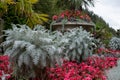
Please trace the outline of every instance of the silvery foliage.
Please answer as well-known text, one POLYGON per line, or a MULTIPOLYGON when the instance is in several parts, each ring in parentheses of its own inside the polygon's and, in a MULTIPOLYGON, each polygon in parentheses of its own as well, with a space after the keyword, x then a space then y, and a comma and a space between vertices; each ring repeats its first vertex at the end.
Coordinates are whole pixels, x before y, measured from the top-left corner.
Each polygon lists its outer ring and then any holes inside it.
MULTIPOLYGON (((13 27, 13 29, 7 30, 4 31, 6 36, 6 40, 7 41, 3 42, 3 45, 5 50, 5 54, 9 55, 10 57, 11 62, 14 63, 15 67, 15 70, 13 71, 22 71, 23 66, 24 66, 28 67, 26 68, 31 70, 26 70, 27 71, 34 71, 34 66, 36 66, 42 68, 46 67, 47 66, 54 66, 55 63, 61 64, 60 58, 61 56, 60 57, 60 52, 62 52, 58 45, 54 45, 56 44, 55 38, 57 38, 53 35, 56 35, 57 35, 57 32, 53 33, 55 34, 50 33, 47 29, 46 31, 42 26, 36 26, 33 30, 28 27, 29 26, 23 25, 19 25, 19 29, 17 26, 18 25, 12 25, 13 27)), ((33 75, 32 72, 28 72, 29 76, 32 75, 33 75)), ((27 75, 27 74, 28 73, 24 74, 27 75)))
POLYGON ((109 43, 109 47, 114 50, 120 50, 120 38, 114 37, 113 36, 109 43))
POLYGON ((17 25, 14 25, 13 24, 13 29, 7 30, 4 31, 6 36, 6 40, 3 44, 5 50, 5 54, 9 55, 10 57, 11 62, 14 63, 15 67, 14 71, 15 73, 16 74, 20 72, 22 72, 22 74, 28 77, 28 76, 32 76, 35 75, 34 70, 37 66, 38 67, 42 69, 49 66, 54 66, 55 63, 61 64, 62 63, 61 59, 66 58, 64 59, 73 60, 79 62, 92 54, 94 48, 92 47, 96 45, 94 44, 94 40, 93 36, 92 38, 90 33, 84 30, 80 27, 81 28, 76 28, 64 33, 64 34, 58 31, 51 32, 45 29, 41 26, 36 26, 33 30, 28 27, 29 26, 23 25, 18 25, 20 27, 17 27, 17 25), (22 71, 23 69, 23 73, 22 71))
POLYGON ((65 54, 68 58, 68 59, 77 61, 78 62, 82 62, 80 61, 88 57, 89 56, 91 56, 96 45, 95 46, 94 40, 95 40, 92 36, 91 38, 92 35, 88 32, 87 31, 82 29, 82 27, 79 28, 75 28, 71 30, 69 30, 69 32, 64 33, 64 37, 65 35, 69 41, 68 42, 65 46, 64 54, 65 52, 65 54))

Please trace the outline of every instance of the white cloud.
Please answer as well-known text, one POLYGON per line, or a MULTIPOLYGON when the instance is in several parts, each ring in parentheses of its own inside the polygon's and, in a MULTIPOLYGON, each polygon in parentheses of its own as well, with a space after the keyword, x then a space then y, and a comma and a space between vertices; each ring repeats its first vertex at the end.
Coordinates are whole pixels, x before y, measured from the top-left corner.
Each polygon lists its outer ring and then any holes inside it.
POLYGON ((90 8, 90 10, 91 10, 95 13, 102 17, 110 26, 111 27, 115 29, 115 30, 120 29, 120 0, 113 0, 115 1, 111 0, 113 1, 107 0, 100 0, 95 2, 95 7, 90 8))

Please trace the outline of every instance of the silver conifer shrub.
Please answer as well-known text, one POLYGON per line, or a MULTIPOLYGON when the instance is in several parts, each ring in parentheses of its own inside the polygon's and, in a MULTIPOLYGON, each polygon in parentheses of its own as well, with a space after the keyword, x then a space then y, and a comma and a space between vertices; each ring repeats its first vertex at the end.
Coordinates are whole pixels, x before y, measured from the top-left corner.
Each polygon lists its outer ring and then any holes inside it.
POLYGON ((120 50, 120 38, 114 37, 110 40, 109 45, 110 49, 116 50, 120 50))
POLYGON ((66 57, 67 55, 68 59, 73 60, 79 62, 80 62, 85 59, 89 56, 91 56, 93 52, 93 50, 94 50, 96 46, 94 42, 95 39, 92 37, 91 38, 92 35, 81 27, 79 28, 75 28, 71 30, 70 31, 65 33, 64 35, 68 40, 68 42, 65 46, 64 52, 66 57))

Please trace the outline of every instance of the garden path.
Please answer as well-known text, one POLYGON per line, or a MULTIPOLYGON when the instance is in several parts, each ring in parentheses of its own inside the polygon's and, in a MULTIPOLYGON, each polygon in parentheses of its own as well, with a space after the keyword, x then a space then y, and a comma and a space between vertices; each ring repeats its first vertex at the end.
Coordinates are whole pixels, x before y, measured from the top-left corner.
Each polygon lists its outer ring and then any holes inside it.
POLYGON ((118 60, 118 66, 111 69, 107 71, 106 70, 106 74, 108 78, 108 80, 120 80, 120 60, 118 60))

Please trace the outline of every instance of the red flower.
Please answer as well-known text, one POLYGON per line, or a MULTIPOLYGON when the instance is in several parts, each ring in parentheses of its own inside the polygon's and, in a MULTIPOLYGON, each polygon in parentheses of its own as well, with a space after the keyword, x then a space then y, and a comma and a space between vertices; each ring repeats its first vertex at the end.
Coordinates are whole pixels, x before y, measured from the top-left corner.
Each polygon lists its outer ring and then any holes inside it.
POLYGON ((81 12, 77 10, 78 11, 75 11, 76 16, 78 16, 82 13, 81 12))
POLYGON ((102 80, 107 80, 106 76, 102 76, 102 80))
POLYGON ((1 78, 2 76, 7 74, 7 76, 5 76, 5 79, 8 80, 11 76, 12 70, 9 66, 10 62, 9 64, 9 57, 6 55, 2 55, 4 56, 0 56, 0 80, 1 80, 1 78))
POLYGON ((53 16, 53 18, 52 18, 53 20, 57 20, 58 19, 58 21, 61 21, 61 19, 67 18, 66 19, 68 19, 68 21, 71 21, 71 18, 73 18, 73 19, 82 19, 82 20, 90 21, 91 20, 90 17, 88 15, 86 15, 85 14, 83 15, 81 14, 81 11, 78 10, 77 11, 70 11, 70 10, 67 10, 61 13, 60 13, 60 15, 57 16, 53 16), (59 19, 60 19, 60 20, 59 19))
POLYGON ((56 16, 55 14, 52 18, 53 20, 57 20, 58 18, 57 14, 56 16))
POLYGON ((7 80, 11 78, 11 76, 9 75, 7 76, 6 77, 7 80))
POLYGON ((60 18, 64 18, 65 16, 63 13, 60 17, 60 18))
POLYGON ((82 15, 79 17, 82 19, 84 19, 84 16, 82 15))
POLYGON ((68 11, 70 10, 66 10, 65 12, 65 16, 68 16, 70 12, 68 11))
POLYGON ((0 78, 2 75, 2 70, 0 70, 0 78))

